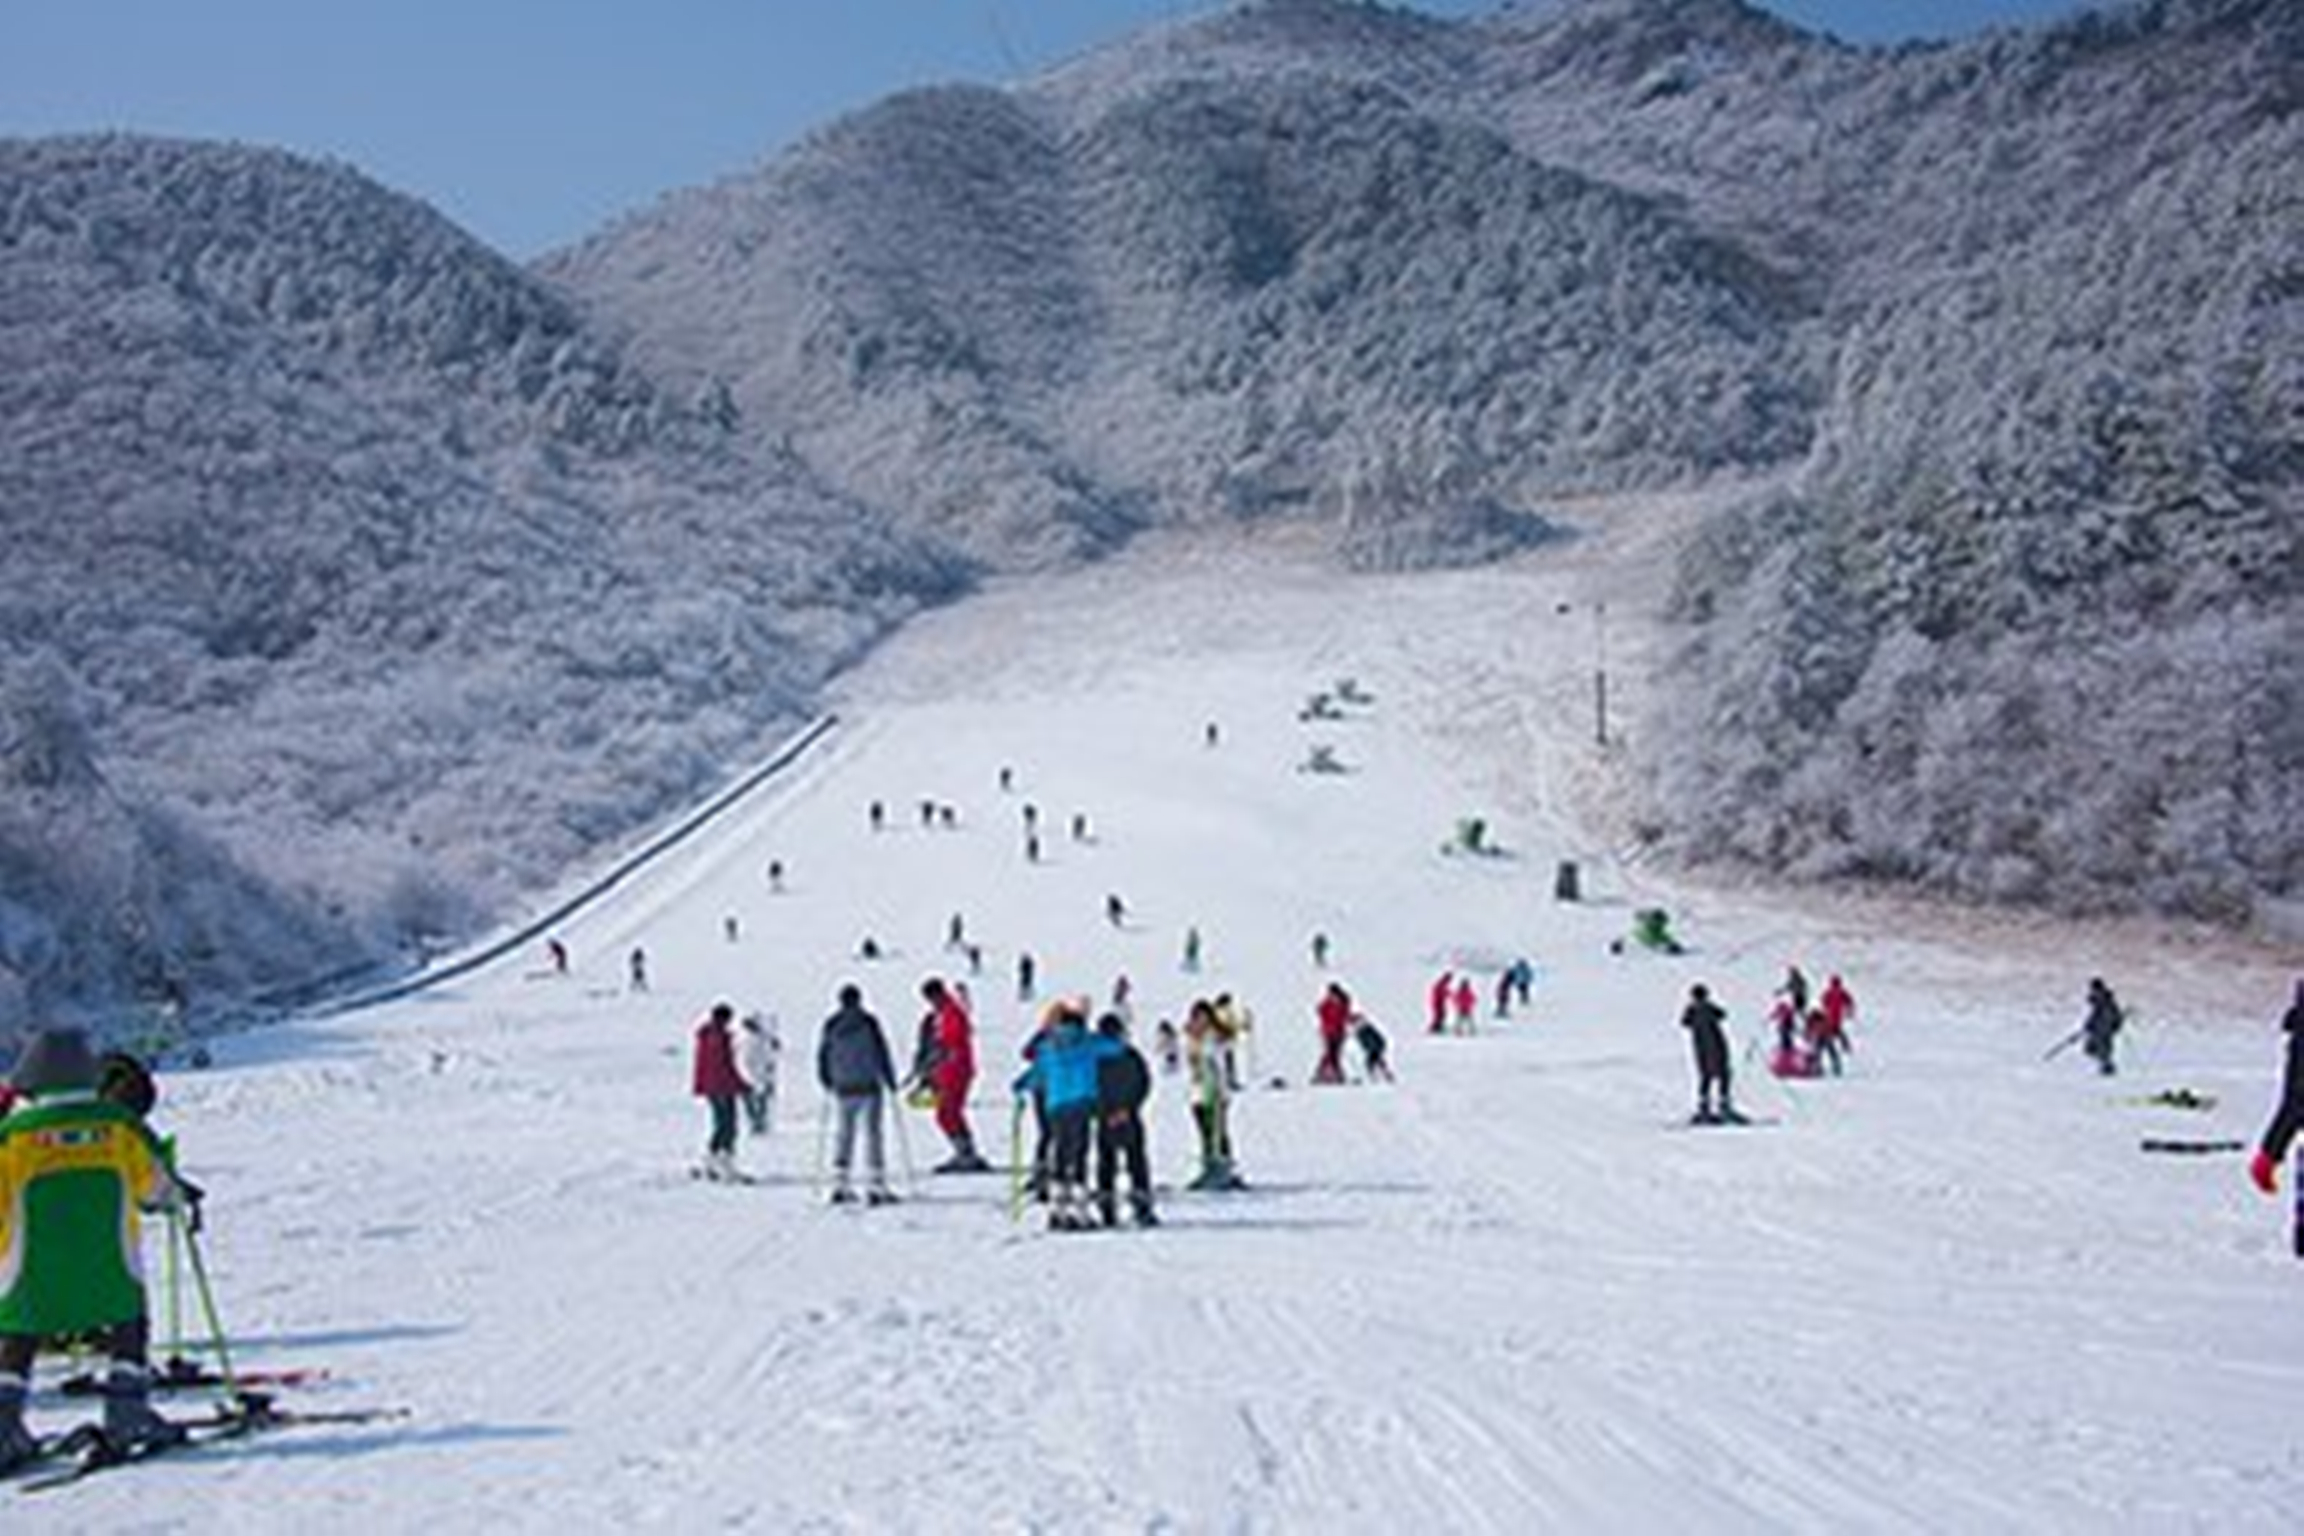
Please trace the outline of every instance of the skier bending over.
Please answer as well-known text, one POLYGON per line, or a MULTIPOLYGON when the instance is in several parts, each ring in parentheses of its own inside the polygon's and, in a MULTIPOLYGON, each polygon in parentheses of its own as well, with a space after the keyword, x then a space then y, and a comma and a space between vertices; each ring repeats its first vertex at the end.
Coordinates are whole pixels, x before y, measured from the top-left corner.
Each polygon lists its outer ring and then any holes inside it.
POLYGON ((90 1333, 101 1338, 111 1361, 103 1385, 102 1433, 117 1448, 174 1444, 186 1431, 150 1407, 149 1315, 139 1264, 140 1210, 183 1210, 196 1228, 199 1195, 169 1170, 161 1146, 133 1109, 98 1096, 96 1064, 81 1030, 47 1030, 32 1038, 14 1070, 12 1086, 20 1100, 0 1122, 0 1470, 22 1465, 38 1456, 41 1444, 23 1419, 34 1359, 41 1340, 90 1333))
POLYGON ((1693 1119, 1697 1124, 1740 1123, 1743 1118, 1733 1107, 1730 1092, 1730 1052, 1724 1025, 1726 1013, 1713 1001, 1706 985, 1699 983, 1692 986, 1680 1023, 1690 1033, 1698 1079, 1698 1105, 1693 1119))
POLYGON ((887 1183, 883 1123, 883 1097, 895 1089, 896 1079, 885 1035, 877 1018, 864 1008, 860 988, 846 983, 838 993, 838 1009, 823 1025, 817 1061, 819 1084, 832 1096, 837 1115, 832 1203, 852 1204, 857 1198, 850 1181, 857 1131, 863 1129, 870 1177, 866 1198, 871 1205, 887 1204, 896 1198, 887 1183))
MULTIPOLYGON (((2257 1187, 2269 1196, 2277 1192, 2278 1166, 2304 1127, 2304 979, 2300 979, 2282 1025, 2288 1039, 2280 1100, 2250 1165, 2250 1174, 2257 1187)), ((2304 1159, 2293 1173, 2297 1183, 2293 1249, 2298 1259, 2304 1259, 2304 1159)))

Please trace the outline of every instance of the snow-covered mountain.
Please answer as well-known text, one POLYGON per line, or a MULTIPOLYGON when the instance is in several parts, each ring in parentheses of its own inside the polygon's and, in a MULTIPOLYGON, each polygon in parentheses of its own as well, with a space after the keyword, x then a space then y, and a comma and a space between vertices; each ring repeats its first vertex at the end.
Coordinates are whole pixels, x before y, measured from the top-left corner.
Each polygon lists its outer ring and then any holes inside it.
POLYGON ((845 118, 745 175, 665 199, 527 272, 356 172, 267 150, 104 137, 0 145, 0 768, 0 1020, 128 996, 242 997, 458 931, 737 766, 879 634, 985 569, 1036 570, 1103 556, 1151 526, 1292 518, 1321 527, 1345 564, 1390 569, 1477 561, 1585 532, 1585 497, 1726 481, 1754 492, 1683 542, 1669 686, 1617 765, 1646 787, 1640 834, 1683 858, 1735 857, 1801 875, 1887 877, 1957 894, 2262 921, 2295 901, 2304 864, 2304 732, 2296 695, 2304 397, 2298 13, 2280 0, 2174 0, 1951 45, 1856 51, 1729 0, 1561 0, 1454 23, 1342 0, 1269 0, 1149 32, 1016 87, 918 90, 845 118))
POLYGON ((2304 880, 2304 748, 2296 703, 2304 282, 2296 223, 2304 140, 2296 109, 2303 14, 2278 0, 2151 3, 1949 45, 1857 51, 1730 0, 1564 0, 1455 24, 1341 0, 1270 0, 1150 33, 1012 91, 923 91, 856 114, 746 176, 675 196, 544 265, 650 364, 693 389, 726 385, 745 420, 782 435, 837 483, 993 560, 1024 564, 1103 548, 1139 525, 1300 512, 1337 521, 1349 550, 1492 553, 1518 531, 1557 531, 1561 498, 1739 473, 1773 482, 1685 555, 1678 688, 1638 737, 1650 836, 1685 858, 1743 858, 1780 871, 1907 880, 1963 895, 2261 920, 2304 880))
POLYGON ((785 458, 732 451, 715 401, 671 397, 589 337, 564 300, 427 209, 341 168, 248 148, 95 138, 0 146, 0 515, 7 580, 0 588, 0 761, 13 789, 0 799, 0 1004, 31 1011, 184 994, 197 1002, 323 975, 468 926, 498 900, 547 880, 587 849, 696 792, 806 709, 814 686, 896 619, 953 588, 960 571, 785 458), (188 838, 206 850, 194 879, 180 850, 188 838))

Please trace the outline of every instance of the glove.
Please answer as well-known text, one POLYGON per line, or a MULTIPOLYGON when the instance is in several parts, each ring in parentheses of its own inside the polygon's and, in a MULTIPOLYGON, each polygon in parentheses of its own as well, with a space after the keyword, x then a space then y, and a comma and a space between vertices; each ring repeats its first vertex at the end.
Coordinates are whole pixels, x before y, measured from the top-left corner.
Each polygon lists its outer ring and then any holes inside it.
POLYGON ((2259 1149, 2251 1160, 2249 1167, 2250 1178, 2259 1190, 2267 1195, 2277 1194, 2278 1174, 2276 1162, 2267 1151, 2259 1149))

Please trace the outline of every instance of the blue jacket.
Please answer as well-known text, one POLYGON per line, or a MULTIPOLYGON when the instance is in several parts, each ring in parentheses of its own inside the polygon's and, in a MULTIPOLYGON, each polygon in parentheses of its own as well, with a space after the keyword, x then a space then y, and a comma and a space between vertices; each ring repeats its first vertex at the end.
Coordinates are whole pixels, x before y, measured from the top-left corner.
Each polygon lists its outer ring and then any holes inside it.
POLYGON ((1119 1041, 1091 1033, 1079 1022, 1066 1022, 1045 1038, 1036 1050, 1030 1065, 1014 1082, 1015 1093, 1037 1093, 1049 1114, 1097 1105, 1099 1064, 1125 1049, 1119 1041))

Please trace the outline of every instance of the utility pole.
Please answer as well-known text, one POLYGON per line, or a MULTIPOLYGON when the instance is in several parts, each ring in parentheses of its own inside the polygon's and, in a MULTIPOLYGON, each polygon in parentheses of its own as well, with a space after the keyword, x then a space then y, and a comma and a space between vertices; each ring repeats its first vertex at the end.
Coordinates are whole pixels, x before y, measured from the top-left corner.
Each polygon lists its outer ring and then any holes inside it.
POLYGON ((1604 602, 1596 602, 1594 607, 1595 623, 1595 717, 1596 743, 1603 751, 1609 745, 1607 715, 1607 683, 1605 637, 1606 606, 1604 602))

